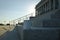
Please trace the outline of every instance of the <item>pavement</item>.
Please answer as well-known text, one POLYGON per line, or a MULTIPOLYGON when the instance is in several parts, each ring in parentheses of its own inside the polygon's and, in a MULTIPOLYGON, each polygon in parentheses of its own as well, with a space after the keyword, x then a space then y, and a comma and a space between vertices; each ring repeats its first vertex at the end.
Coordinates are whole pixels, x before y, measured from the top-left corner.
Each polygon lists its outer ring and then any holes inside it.
POLYGON ((13 30, 8 32, 1 37, 3 38, 0 38, 0 40, 20 40, 20 38, 16 28, 13 30))

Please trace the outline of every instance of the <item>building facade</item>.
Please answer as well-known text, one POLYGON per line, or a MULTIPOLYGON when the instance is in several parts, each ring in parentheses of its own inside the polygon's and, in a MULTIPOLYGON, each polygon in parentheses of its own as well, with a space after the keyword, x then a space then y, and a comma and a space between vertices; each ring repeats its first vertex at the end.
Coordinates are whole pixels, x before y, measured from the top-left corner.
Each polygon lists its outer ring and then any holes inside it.
MULTIPOLYGON (((23 25, 21 26, 22 27, 20 35, 22 35, 20 36, 21 37, 21 40, 60 40, 60 0, 41 0, 36 6, 35 9, 36 9, 36 16, 35 17, 30 17, 30 20, 26 20, 23 22, 23 25)), ((20 26, 19 26, 20 27, 20 26)), ((19 30, 20 30, 20 29, 19 30)), ((20 31, 19 32, 20 32, 20 31)))
POLYGON ((45 27, 49 26, 53 27, 52 26, 54 27, 57 26, 55 27, 60 26, 60 20, 59 22, 60 18, 60 0, 42 0, 36 5, 35 10, 36 8, 36 14, 35 18, 32 19, 32 26, 35 27, 42 27, 46 26, 45 27))
POLYGON ((46 13, 49 12, 56 10, 60 8, 60 0, 42 0, 36 5, 35 10, 36 8, 36 15, 41 15, 46 13))

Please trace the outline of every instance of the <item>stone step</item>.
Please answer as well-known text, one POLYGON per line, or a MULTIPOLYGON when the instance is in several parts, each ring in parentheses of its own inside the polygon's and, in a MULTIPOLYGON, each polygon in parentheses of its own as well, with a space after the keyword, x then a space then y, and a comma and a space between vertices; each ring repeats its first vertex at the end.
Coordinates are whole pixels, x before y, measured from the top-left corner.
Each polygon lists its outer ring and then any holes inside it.
POLYGON ((43 23, 43 27, 60 27, 60 20, 44 20, 43 23))
POLYGON ((55 29, 53 30, 49 29, 51 30, 47 29, 43 30, 44 29, 36 29, 38 30, 34 29, 30 29, 32 30, 23 30, 23 34, 24 32, 23 36, 23 40, 60 40, 60 30, 57 29, 56 31, 55 29))
POLYGON ((36 21, 32 22, 32 26, 35 27, 60 27, 60 20, 56 19, 50 19, 52 20, 48 20, 36 21))
POLYGON ((58 11, 54 14, 51 15, 51 18, 54 19, 60 19, 60 10, 58 11))

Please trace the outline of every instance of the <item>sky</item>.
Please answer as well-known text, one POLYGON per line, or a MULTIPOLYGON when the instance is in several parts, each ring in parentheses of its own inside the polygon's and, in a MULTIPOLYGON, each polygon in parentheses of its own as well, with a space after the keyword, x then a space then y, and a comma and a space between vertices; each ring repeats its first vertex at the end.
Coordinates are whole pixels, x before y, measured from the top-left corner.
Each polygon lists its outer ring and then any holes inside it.
POLYGON ((40 3, 40 0, 0 0, 0 22, 8 21, 16 19, 28 14, 33 13, 34 13, 35 9, 35 5, 36 6, 39 1, 40 3))

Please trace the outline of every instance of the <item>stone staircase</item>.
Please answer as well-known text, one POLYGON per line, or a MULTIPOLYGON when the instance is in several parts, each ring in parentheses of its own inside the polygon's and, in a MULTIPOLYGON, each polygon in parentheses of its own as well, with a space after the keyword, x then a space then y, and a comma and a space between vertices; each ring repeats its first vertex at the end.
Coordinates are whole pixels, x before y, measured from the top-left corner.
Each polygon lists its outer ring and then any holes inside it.
POLYGON ((45 14, 37 17, 30 17, 30 20, 25 20, 30 22, 25 22, 26 23, 26 26, 24 26, 24 24, 23 24, 24 27, 26 27, 26 28, 29 27, 30 29, 24 29, 22 33, 24 34, 22 35, 23 40, 60 40, 60 13, 58 12, 58 13, 50 13, 50 16, 49 13, 48 14, 45 14), (29 24, 29 23, 31 23, 29 24), (30 25, 30 24, 32 24, 30 25))

